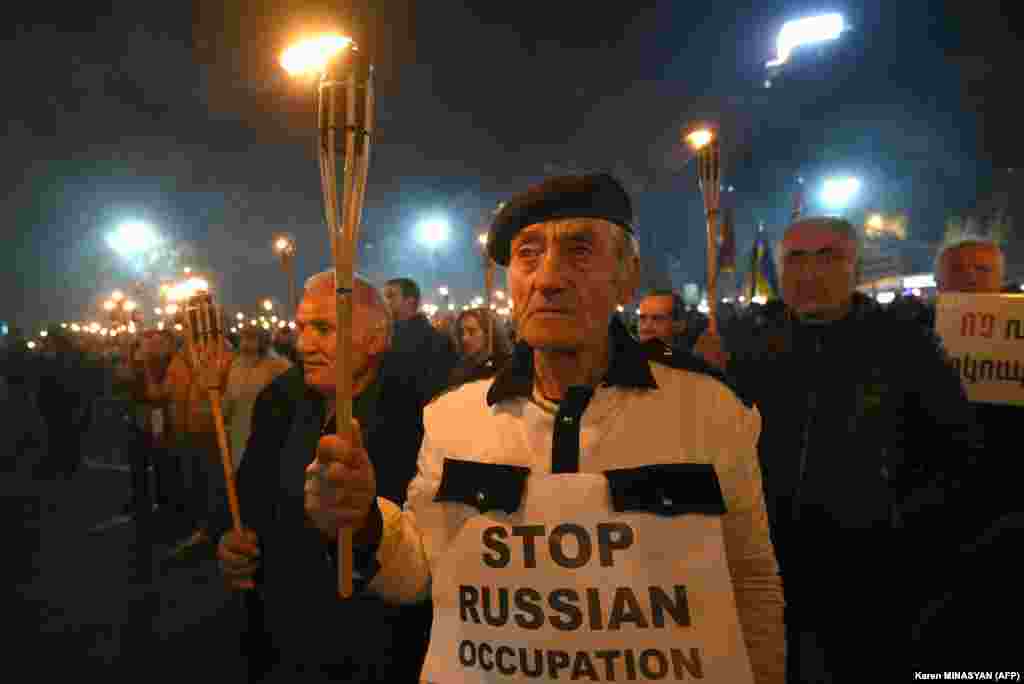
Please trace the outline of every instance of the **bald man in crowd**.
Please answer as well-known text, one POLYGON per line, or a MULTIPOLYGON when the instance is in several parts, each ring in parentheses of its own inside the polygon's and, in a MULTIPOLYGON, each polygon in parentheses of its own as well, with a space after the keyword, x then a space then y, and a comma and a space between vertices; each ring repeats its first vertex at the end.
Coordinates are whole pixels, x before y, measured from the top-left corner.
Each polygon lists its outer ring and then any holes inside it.
MULTIPOLYGON (((226 532, 218 549, 222 570, 231 588, 246 591, 250 626, 246 641, 254 680, 292 683, 337 681, 416 683, 429 636, 430 614, 429 602, 400 608, 363 596, 338 600, 336 542, 324 536, 311 522, 304 511, 305 470, 315 455, 320 436, 334 433, 337 325, 334 274, 326 271, 309 279, 297 315, 298 351, 302 364, 283 373, 260 394, 253 411, 252 430, 237 478, 244 533, 226 532)), ((422 405, 390 355, 391 327, 389 313, 376 289, 356 278, 353 295, 352 374, 353 415, 359 426, 361 440, 374 464, 381 495, 401 506, 414 473, 423 431, 422 405)))

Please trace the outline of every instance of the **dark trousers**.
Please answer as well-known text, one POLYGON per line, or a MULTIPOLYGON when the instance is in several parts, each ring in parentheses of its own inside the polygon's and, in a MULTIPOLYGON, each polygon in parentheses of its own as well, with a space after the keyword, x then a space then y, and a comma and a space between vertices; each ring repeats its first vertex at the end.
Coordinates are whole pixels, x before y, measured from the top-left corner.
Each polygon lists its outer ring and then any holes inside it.
POLYGON ((132 445, 131 479, 132 487, 130 506, 134 513, 154 505, 183 514, 186 509, 186 498, 180 465, 167 448, 153 444, 153 440, 147 435, 140 433, 132 445))
POLYGON ((172 458, 181 469, 184 486, 183 491, 183 505, 187 519, 193 525, 193 529, 205 529, 211 532, 230 525, 229 521, 225 526, 225 519, 229 519, 226 489, 219 451, 212 437, 207 440, 204 436, 199 438, 187 437, 179 441, 172 453, 172 458))
POLYGON ((69 477, 75 473, 81 464, 81 445, 82 437, 79 425, 73 419, 73 415, 62 413, 56 414, 43 415, 47 431, 48 447, 46 458, 41 464, 41 474, 45 476, 61 475, 69 477))

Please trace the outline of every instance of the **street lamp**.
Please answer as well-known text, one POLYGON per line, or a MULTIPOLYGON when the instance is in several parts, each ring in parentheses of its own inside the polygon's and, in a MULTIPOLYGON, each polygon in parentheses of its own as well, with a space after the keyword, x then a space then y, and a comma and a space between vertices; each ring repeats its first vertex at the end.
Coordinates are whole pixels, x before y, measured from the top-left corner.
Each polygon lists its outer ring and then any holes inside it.
POLYGON ((273 310, 273 303, 270 299, 266 299, 262 302, 262 306, 265 311, 269 312, 273 310))
POLYGON ((707 234, 707 284, 709 308, 708 332, 713 335, 717 334, 717 321, 716 317, 717 305, 717 257, 718 215, 720 207, 721 174, 720 151, 720 137, 715 127, 711 125, 697 125, 684 134, 684 141, 696 152, 698 185, 702 195, 705 207, 707 234))
POLYGON ((137 221, 130 221, 122 224, 113 232, 108 235, 106 239, 109 246, 121 255, 128 258, 139 256, 148 252, 161 244, 161 240, 152 227, 145 223, 137 221))
POLYGON ((836 177, 826 179, 823 184, 821 199, 825 206, 832 210, 841 212, 846 209, 861 189, 861 181, 853 177, 836 177))
POLYGON ((297 309, 297 305, 294 272, 294 259, 296 251, 295 237, 287 233, 279 233, 274 236, 273 245, 275 253, 279 256, 282 268, 286 275, 288 291, 288 302, 293 311, 297 309))
POLYGON ((802 46, 831 41, 837 39, 847 28, 843 16, 837 13, 808 17, 787 22, 783 26, 778 35, 776 44, 777 54, 776 58, 766 63, 766 67, 773 68, 780 67, 788 61, 795 49, 802 46))
POLYGON ((431 268, 431 279, 436 282, 437 276, 436 250, 439 246, 448 239, 450 231, 448 221, 442 217, 432 217, 420 221, 417 226, 417 240, 428 249, 431 268))

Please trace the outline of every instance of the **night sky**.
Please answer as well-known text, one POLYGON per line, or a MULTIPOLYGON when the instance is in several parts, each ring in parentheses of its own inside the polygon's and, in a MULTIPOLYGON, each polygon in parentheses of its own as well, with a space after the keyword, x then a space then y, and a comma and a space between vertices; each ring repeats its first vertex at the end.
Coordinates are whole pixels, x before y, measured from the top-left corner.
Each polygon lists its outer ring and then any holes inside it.
POLYGON ((685 153, 678 144, 680 126, 699 117, 721 120, 730 203, 735 207, 741 256, 759 220, 780 235, 798 175, 812 183, 831 173, 856 173, 865 179, 864 205, 908 213, 914 239, 939 240, 944 218, 986 196, 993 168, 1020 165, 1013 75, 1019 55, 1014 19, 996 2, 715 2, 608 3, 525 0, 517 3, 384 0, 337 3, 200 1, 195 3, 88 2, 88 17, 38 2, 8 13, 0 49, 7 66, 2 217, 8 238, 0 255, 1 318, 31 330, 43 321, 99 319, 98 303, 113 287, 131 284, 131 271, 105 244, 102 237, 125 219, 146 219, 217 276, 221 299, 229 308, 252 307, 261 296, 284 296, 284 279, 269 243, 274 230, 287 230, 297 235, 300 279, 329 265, 316 159, 312 88, 289 79, 277 63, 279 51, 304 30, 329 21, 352 32, 377 63, 379 133, 373 151, 359 268, 374 278, 408 275, 430 284, 427 252, 412 239, 417 219, 439 211, 450 217, 455 237, 437 254, 437 271, 460 301, 483 285, 473 229, 496 203, 544 175, 569 170, 611 170, 634 190, 642 253, 663 260, 666 253, 680 257, 694 282, 703 278, 704 238, 700 200, 685 153), (774 38, 783 21, 823 10, 842 12, 854 29, 836 44, 799 56, 784 79, 765 90, 763 62, 774 56, 774 38))

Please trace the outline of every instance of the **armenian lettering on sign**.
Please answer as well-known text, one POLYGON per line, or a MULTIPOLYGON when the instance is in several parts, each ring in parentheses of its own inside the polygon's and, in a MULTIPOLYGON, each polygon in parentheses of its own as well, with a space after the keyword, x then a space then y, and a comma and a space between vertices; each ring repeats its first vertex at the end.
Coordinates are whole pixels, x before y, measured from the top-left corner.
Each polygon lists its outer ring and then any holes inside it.
POLYGON ((973 402, 1024 406, 1024 295, 947 293, 939 295, 936 314, 936 331, 941 337, 952 363, 960 374, 969 398, 973 402))

